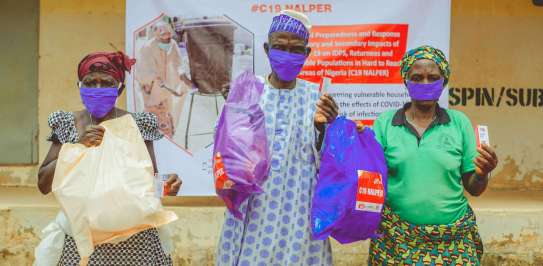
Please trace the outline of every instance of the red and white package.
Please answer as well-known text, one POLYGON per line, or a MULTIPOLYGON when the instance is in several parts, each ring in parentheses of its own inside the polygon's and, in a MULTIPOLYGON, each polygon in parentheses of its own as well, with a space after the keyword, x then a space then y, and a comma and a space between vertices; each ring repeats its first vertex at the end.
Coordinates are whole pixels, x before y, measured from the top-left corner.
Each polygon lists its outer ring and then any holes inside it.
POLYGON ((376 172, 370 172, 362 170, 358 170, 358 187, 356 199, 356 210, 364 211, 377 212, 381 212, 385 199, 385 194, 384 187, 381 174, 376 172))
POLYGON ((481 147, 482 144, 489 146, 490 146, 489 135, 488 131, 488 127, 485 125, 477 125, 475 129, 476 133, 477 147, 481 147))
POLYGON ((234 184, 231 180, 229 180, 228 176, 225 169, 220 152, 217 152, 215 155, 214 166, 213 164, 214 171, 215 183, 215 187, 217 190, 224 189, 231 189, 234 184))
POLYGON ((324 76, 320 85, 320 91, 321 95, 328 93, 329 88, 331 85, 332 81, 330 77, 328 77, 324 76))
POLYGON ((161 198, 169 195, 169 187, 167 183, 168 179, 171 174, 155 174, 155 196, 161 198))

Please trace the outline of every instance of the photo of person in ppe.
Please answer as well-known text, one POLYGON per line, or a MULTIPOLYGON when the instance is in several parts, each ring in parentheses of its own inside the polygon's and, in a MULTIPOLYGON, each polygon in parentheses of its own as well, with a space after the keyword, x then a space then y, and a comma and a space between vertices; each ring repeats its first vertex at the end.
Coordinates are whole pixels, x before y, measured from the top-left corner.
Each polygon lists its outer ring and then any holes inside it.
MULTIPOLYGON (((100 124, 105 121, 120 121, 116 118, 129 116, 134 121, 145 144, 156 174, 156 165, 152 142, 163 137, 159 130, 156 116, 151 113, 131 113, 115 107, 117 99, 122 93, 124 88, 125 71, 129 71, 135 60, 130 59, 121 52, 97 52, 84 56, 77 68, 79 92, 85 109, 73 112, 57 111, 52 113, 47 120, 52 132, 48 139, 52 144, 38 172, 38 188, 44 194, 51 193, 55 170, 62 146, 68 143, 79 143, 87 147, 97 147, 101 145, 105 130, 100 124)), ((89 265, 128 265, 135 262, 146 261, 153 265, 172 265, 171 257, 163 251, 157 229, 152 228, 140 232, 117 244, 106 244, 98 245, 90 257, 89 265)), ((79 265, 80 257, 78 253, 74 239, 69 235, 69 225, 59 224, 63 231, 62 237, 64 244, 58 260, 58 265, 79 265)), ((176 175, 172 175, 168 183, 171 195, 176 195, 180 188, 182 182, 176 175)), ((49 252, 48 256, 54 256, 53 252, 49 252)))
POLYGON ((178 45, 173 37, 174 31, 169 23, 161 21, 156 24, 155 32, 155 36, 142 46, 136 56, 137 62, 135 66, 135 78, 139 84, 143 96, 144 110, 153 113, 158 116, 159 127, 160 131, 170 139, 175 135, 187 94, 192 86, 192 84, 186 72, 187 67, 181 55, 178 45))
POLYGON ((450 68, 443 52, 430 46, 421 46, 407 52, 401 61, 401 74, 411 99, 403 108, 382 113, 374 122, 373 130, 384 151, 388 167, 388 192, 379 232, 382 236, 371 240, 368 265, 480 265, 483 249, 476 222, 476 217, 465 196, 464 191, 474 196, 480 196, 487 188, 489 173, 497 166, 498 160, 493 148, 485 145, 477 148, 474 128, 468 117, 460 111, 441 108, 437 102, 449 80, 450 68))
POLYGON ((310 206, 316 180, 317 168, 315 151, 319 137, 316 129, 324 129, 324 123, 331 122, 337 115, 338 109, 332 98, 326 95, 319 97, 318 85, 297 78, 311 50, 308 45, 309 32, 311 27, 309 20, 304 14, 289 10, 285 10, 273 18, 268 35, 268 42, 263 45, 268 56, 272 72, 264 78, 259 78, 265 83, 260 103, 265 116, 266 134, 271 157, 271 166, 266 180, 263 185, 264 192, 250 197, 239 207, 243 215, 243 220, 235 218, 230 212, 226 212, 216 259, 216 265, 331 265, 333 260, 329 240, 312 240, 310 228, 310 206))

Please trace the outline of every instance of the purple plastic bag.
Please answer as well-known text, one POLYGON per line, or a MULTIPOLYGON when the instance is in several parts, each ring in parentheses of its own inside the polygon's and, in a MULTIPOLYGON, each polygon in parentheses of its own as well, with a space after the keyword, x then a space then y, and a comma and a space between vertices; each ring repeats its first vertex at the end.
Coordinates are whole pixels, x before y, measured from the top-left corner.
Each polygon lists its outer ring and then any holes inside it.
POLYGON ((243 215, 239 210, 240 206, 250 195, 263 192, 262 185, 267 177, 270 164, 270 158, 267 141, 264 114, 259 104, 264 84, 250 72, 244 72, 232 84, 227 100, 221 114, 216 130, 214 142, 213 161, 216 193, 223 200, 230 211, 236 218, 243 219, 243 215))
POLYGON ((386 194, 387 166, 382 148, 376 140, 373 132, 370 128, 366 128, 359 134, 356 128, 356 124, 342 116, 337 118, 327 129, 320 167, 319 176, 313 198, 311 214, 312 232, 314 238, 321 240, 331 236, 339 242, 344 244, 366 239, 377 236, 376 232, 381 220, 381 212, 386 194))

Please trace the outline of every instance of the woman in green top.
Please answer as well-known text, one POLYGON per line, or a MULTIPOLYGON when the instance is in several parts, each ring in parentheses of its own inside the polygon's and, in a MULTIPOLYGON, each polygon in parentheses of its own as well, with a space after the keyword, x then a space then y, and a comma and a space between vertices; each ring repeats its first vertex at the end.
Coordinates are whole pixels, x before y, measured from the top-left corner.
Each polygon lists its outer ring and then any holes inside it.
POLYGON ((479 265, 483 250, 474 215, 464 195, 464 190, 475 196, 482 195, 488 183, 488 175, 496 166, 498 162, 495 152, 491 147, 484 145, 477 149, 474 129, 469 119, 461 112, 440 107, 437 101, 449 79, 450 71, 448 63, 442 51, 429 46, 422 46, 407 52, 401 62, 401 73, 412 100, 401 109, 385 112, 378 117, 373 127, 377 139, 383 147, 389 170, 388 181, 388 192, 380 232, 383 236, 371 241, 369 265, 479 265))

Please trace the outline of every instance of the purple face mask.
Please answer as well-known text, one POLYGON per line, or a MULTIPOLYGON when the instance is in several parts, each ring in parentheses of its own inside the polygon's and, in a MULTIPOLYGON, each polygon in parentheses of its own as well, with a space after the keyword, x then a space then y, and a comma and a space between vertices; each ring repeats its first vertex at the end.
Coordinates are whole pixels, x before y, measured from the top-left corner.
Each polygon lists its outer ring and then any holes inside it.
POLYGON ((291 81, 295 79, 300 72, 305 62, 306 58, 306 54, 301 54, 291 53, 276 49, 269 49, 269 59, 272 70, 276 73, 280 80, 285 81, 291 81))
POLYGON ((437 101, 441 94, 444 87, 444 78, 436 81, 432 83, 426 84, 418 83, 407 81, 407 88, 411 99, 419 101, 437 101))
POLYGON ((110 88, 90 88, 80 87, 80 93, 81 99, 87 110, 93 117, 98 118, 102 118, 108 114, 112 109, 115 105, 116 100, 118 96, 118 88, 114 87, 110 88))

